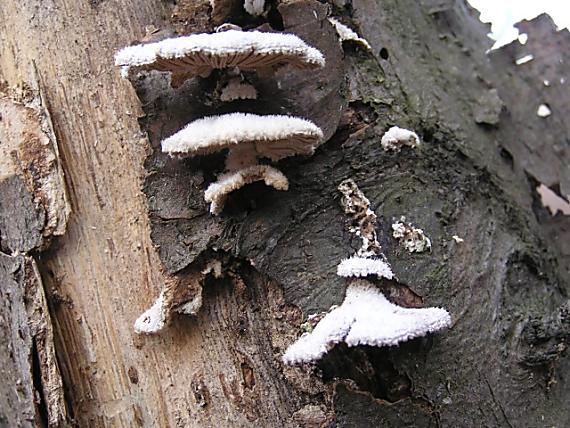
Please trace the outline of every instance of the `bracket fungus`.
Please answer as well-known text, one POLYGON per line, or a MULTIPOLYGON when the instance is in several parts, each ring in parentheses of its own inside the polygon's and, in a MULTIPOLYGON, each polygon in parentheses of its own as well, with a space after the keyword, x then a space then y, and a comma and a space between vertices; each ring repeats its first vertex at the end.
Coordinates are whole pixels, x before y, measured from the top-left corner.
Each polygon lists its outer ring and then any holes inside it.
POLYGON ((449 327, 451 320, 449 313, 441 308, 404 308, 389 302, 376 286, 365 280, 354 280, 347 289, 345 300, 340 306, 329 313, 320 321, 311 333, 304 334, 299 340, 289 347, 283 357, 284 362, 288 364, 296 364, 308 362, 319 359, 331 349, 337 343, 344 342, 350 347, 361 345, 380 346, 393 346, 417 337, 449 327))
POLYGON ((292 34, 276 33, 268 33, 256 31, 241 31, 233 29, 214 33, 203 33, 168 39, 153 43, 135 45, 123 48, 115 56, 115 65, 121 67, 123 76, 127 77, 133 73, 153 70, 172 73, 172 81, 175 86, 194 76, 206 77, 215 69, 231 69, 236 67, 242 70, 274 69, 289 64, 299 69, 313 69, 325 66, 325 60, 320 51, 308 45, 298 37, 292 34))
POLYGON ((328 18, 328 20, 334 27, 338 35, 341 45, 346 42, 353 42, 361 45, 368 50, 372 50, 371 46, 367 40, 361 37, 353 30, 336 19, 337 18, 328 18))
POLYGON ((385 151, 390 151, 399 152, 403 146, 408 146, 412 148, 417 148, 420 144, 420 140, 418 136, 415 132, 402 128, 395 126, 389 129, 381 138, 381 145, 385 151))
POLYGON ((202 295, 200 291, 195 297, 175 307, 169 304, 165 295, 165 291, 162 291, 158 298, 151 307, 138 317, 134 324, 135 332, 140 333, 151 334, 159 332, 169 323, 172 312, 175 312, 187 315, 196 315, 202 305, 202 295))
POLYGON ((210 212, 219 215, 228 194, 251 182, 262 180, 268 185, 280 190, 288 190, 288 180, 280 171, 271 166, 258 164, 258 158, 267 158, 274 161, 298 154, 310 155, 322 140, 323 136, 322 131, 311 122, 300 118, 278 115, 262 115, 239 113, 233 113, 203 118, 190 123, 179 132, 162 141, 162 151, 172 156, 195 156, 213 153, 229 148, 225 163, 226 171, 219 177, 217 182, 212 183, 205 192, 206 201, 211 202, 210 212))
POLYGON ((353 181, 349 179, 342 182, 338 187, 343 196, 341 204, 345 211, 361 224, 367 225, 364 235, 360 227, 350 229, 363 239, 363 250, 371 239, 376 243, 374 255, 370 251, 364 256, 356 256, 342 261, 337 268, 337 275, 350 278, 345 298, 341 305, 333 309, 321 319, 311 332, 305 333, 286 350, 282 360, 287 364, 299 364, 318 360, 338 343, 344 342, 350 347, 361 345, 380 346, 393 346, 408 340, 438 331, 451 325, 451 317, 444 308, 407 308, 399 306, 389 301, 371 279, 393 279, 394 275, 379 246, 374 228, 376 216, 369 208, 370 203, 353 181))

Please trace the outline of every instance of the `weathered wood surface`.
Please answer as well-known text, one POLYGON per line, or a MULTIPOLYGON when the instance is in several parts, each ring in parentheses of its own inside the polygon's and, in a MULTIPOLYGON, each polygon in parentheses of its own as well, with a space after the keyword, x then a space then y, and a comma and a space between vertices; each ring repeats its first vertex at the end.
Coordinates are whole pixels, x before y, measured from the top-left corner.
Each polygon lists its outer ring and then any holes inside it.
POLYGON ((58 150, 49 115, 36 88, 23 84, 20 88, 0 91, 0 289, 3 304, 0 314, 2 321, 3 354, 0 359, 4 377, 0 415, 0 423, 10 426, 59 425, 67 419, 62 381, 55 353, 52 323, 42 281, 33 255, 47 247, 53 236, 61 236, 65 231, 69 210, 58 150))
MULTIPOLYGON (((0 75, 11 86, 32 80, 34 61, 54 124, 74 212, 66 232, 38 261, 53 314, 57 356, 62 370, 70 416, 79 426, 364 426, 565 426, 570 420, 565 402, 570 388, 564 342, 568 337, 567 311, 569 218, 549 219, 536 203, 535 182, 567 188, 559 166, 544 173, 543 160, 552 160, 538 140, 543 131, 558 135, 560 164, 568 165, 568 127, 560 119, 552 129, 536 118, 536 105, 524 109, 512 94, 524 84, 541 86, 499 52, 490 60, 483 53, 489 45, 484 28, 461 1, 352 1, 349 8, 333 10, 355 26, 374 48, 372 54, 351 50, 344 57, 349 92, 339 92, 349 104, 336 134, 309 159, 287 160, 280 165, 291 180, 291 191, 284 193, 252 185, 231 196, 226 212, 219 219, 208 216, 201 193, 217 161, 164 161, 155 153, 158 141, 181 124, 183 116, 175 107, 188 105, 193 82, 141 108, 135 92, 111 65, 114 50, 144 36, 144 27, 192 30, 179 8, 174 24, 169 22, 172 4, 155 0, 57 1, 3 0, 0 6, 0 75), (334 273, 335 265, 358 247, 346 229, 346 218, 338 205, 337 184, 345 178, 353 178, 371 201, 382 228, 380 239, 399 279, 428 304, 448 307, 455 322, 451 331, 393 349, 338 349, 316 369, 283 368, 279 357, 296 336, 304 316, 342 301, 344 284, 334 273), (208 256, 213 246, 231 255, 236 277, 206 284, 204 306, 197 318, 178 316, 164 335, 138 338, 131 327, 136 317, 156 299, 166 279, 161 268, 180 273, 203 251, 208 256), (389 225, 403 215, 426 231, 434 243, 432 253, 409 255, 390 238, 389 225), (417 130, 424 143, 420 151, 385 154, 378 143, 382 132, 394 123, 417 130), (538 127, 522 147, 519 128, 521 124, 538 127), (499 120, 495 125, 476 124, 473 109, 484 110, 482 117, 499 120), (495 88, 505 107, 497 114, 497 100, 480 97, 495 88), (450 236, 457 234, 466 240, 462 246, 454 244, 450 236), (150 145, 139 127, 138 118, 150 137, 150 145)), ((568 95, 563 85, 549 95, 554 119, 567 117, 568 95)), ((568 42, 561 42, 545 63, 556 64, 558 51, 568 54, 568 42)))

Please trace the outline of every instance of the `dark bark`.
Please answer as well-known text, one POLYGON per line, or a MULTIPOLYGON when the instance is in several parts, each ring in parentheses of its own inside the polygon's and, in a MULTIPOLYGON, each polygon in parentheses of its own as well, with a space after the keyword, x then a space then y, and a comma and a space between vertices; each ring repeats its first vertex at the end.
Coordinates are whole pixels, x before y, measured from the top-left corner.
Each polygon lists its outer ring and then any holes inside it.
POLYGON ((3 377, 0 406, 0 426, 57 426, 64 423, 66 414, 62 382, 55 354, 52 326, 43 284, 34 257, 49 245, 52 236, 62 234, 65 229, 69 211, 57 149, 49 115, 43 107, 39 92, 27 86, 16 91, 0 92, 0 300, 3 304, 0 308, 2 352, 0 356, 3 377))

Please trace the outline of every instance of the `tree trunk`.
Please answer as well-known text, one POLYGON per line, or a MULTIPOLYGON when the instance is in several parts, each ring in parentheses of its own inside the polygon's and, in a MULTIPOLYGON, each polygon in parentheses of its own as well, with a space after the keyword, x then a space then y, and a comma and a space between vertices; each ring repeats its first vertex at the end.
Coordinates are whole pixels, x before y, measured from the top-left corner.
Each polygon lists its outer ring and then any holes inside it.
POLYGON ((567 295, 570 284, 570 216, 550 216, 535 189, 542 183, 564 197, 570 194, 570 107, 566 65, 570 62, 569 31, 558 32, 546 15, 519 25, 530 36, 525 46, 515 43, 488 54, 487 29, 461 0, 384 1, 358 0, 323 3, 312 0, 270 2, 268 18, 252 19, 239 7, 211 11, 208 1, 110 0, 2 0, 0 7, 0 115, 0 249, 2 340, 1 426, 299 426, 419 426, 570 426, 570 366, 565 343, 570 335, 567 295), (224 110, 205 96, 213 90, 213 79, 192 79, 172 90, 167 76, 150 72, 129 84, 112 64, 115 51, 134 42, 212 29, 223 20, 295 33, 325 53, 327 68, 312 75, 283 70, 272 77, 260 77, 260 99, 255 104, 237 104, 240 110, 297 114, 311 119, 323 129, 328 140, 311 158, 293 158, 279 163, 291 182, 284 193, 255 184, 232 193, 221 216, 210 216, 202 192, 222 165, 219 155, 183 161, 170 159, 160 152, 160 141, 194 118, 224 110), (380 285, 394 291, 390 298, 403 305, 447 307, 454 322, 449 330, 389 348, 336 346, 319 363, 288 367, 281 360, 284 351, 299 336, 306 317, 342 302, 347 283, 336 275, 336 264, 353 254, 360 244, 349 232, 350 220, 339 205, 338 183, 350 178, 363 190, 378 218, 379 240, 398 280, 380 285), (174 305, 203 289, 203 304, 196 316, 169 314, 169 325, 157 335, 137 335, 133 323, 165 291, 174 305), (391 235, 391 224, 402 216, 425 231, 432 243, 431 252, 409 253, 391 235), (423 141, 419 148, 386 153, 379 142, 383 132, 395 125, 415 130, 423 141), (368 40, 373 49, 339 44, 327 13, 339 18, 368 40), (199 272, 214 259, 224 268, 221 280, 199 272), (536 115, 541 103, 551 108, 550 117, 536 115), (517 66, 515 59, 532 53, 534 60, 517 66))

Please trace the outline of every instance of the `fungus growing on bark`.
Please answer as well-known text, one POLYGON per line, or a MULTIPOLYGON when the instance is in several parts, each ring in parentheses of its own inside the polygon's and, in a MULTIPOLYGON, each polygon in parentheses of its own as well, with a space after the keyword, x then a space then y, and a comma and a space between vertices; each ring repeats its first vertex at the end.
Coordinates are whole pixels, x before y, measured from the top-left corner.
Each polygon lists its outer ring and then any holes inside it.
POLYGON ((377 256, 384 259, 380 244, 377 239, 376 228, 377 215, 370 209, 370 202, 352 179, 348 179, 341 182, 337 188, 341 192, 342 196, 340 203, 346 214, 350 215, 354 220, 355 226, 351 227, 350 231, 362 239, 362 246, 357 252, 358 257, 364 257, 377 256))
POLYGON ((254 86, 236 77, 229 80, 229 81, 223 88, 220 96, 220 100, 226 102, 242 99, 257 99, 257 92, 254 86))
POLYGON ((551 115, 551 110, 546 104, 542 104, 538 107, 537 112, 537 114, 538 116, 543 118, 547 117, 551 115))
POLYGON ((337 275, 344 277, 364 277, 373 275, 382 278, 392 279, 394 275, 389 264, 385 260, 357 257, 356 256, 343 260, 337 267, 337 275))
POLYGON ((453 234, 452 239, 455 243, 460 244, 464 242, 464 239, 456 235, 454 235, 453 234))
POLYGON ((247 13, 253 16, 260 16, 263 14, 265 5, 265 0, 244 0, 243 6, 247 13))
POLYGON ((359 226, 350 228, 352 232, 363 238, 362 254, 342 261, 337 268, 337 275, 345 277, 351 277, 344 301, 339 307, 333 308, 319 320, 315 327, 310 329, 286 350, 282 360, 287 364, 296 364, 310 362, 320 358, 338 343, 345 342, 349 347, 361 345, 380 346, 393 346, 405 341, 451 326, 451 318, 448 312, 441 308, 404 308, 390 302, 371 280, 358 278, 374 276, 391 280, 394 276, 377 240, 375 230, 376 216, 369 208, 370 203, 352 179, 343 181, 337 188, 342 194, 341 205, 346 213, 352 216, 359 226))
POLYGON ((304 334, 299 340, 289 347, 283 357, 284 362, 288 364, 297 364, 318 360, 336 344, 344 341, 350 347, 361 345, 380 346, 393 346, 405 341, 431 333, 450 326, 451 320, 449 313, 441 308, 404 308, 389 302, 376 286, 365 280, 354 280, 348 287, 345 299, 341 305, 329 313, 319 322, 311 333, 304 334))
POLYGON ((211 203, 210 212, 214 214, 219 214, 222 210, 228 195, 233 191, 253 182, 263 180, 266 185, 273 187, 278 190, 288 190, 289 183, 285 175, 275 168, 267 165, 256 165, 247 167, 234 172, 225 173, 218 177, 218 181, 210 185, 206 190, 204 195, 206 202, 211 203))
POLYGON ((165 282, 163 289, 154 304, 135 320, 134 328, 136 333, 153 334, 158 333, 166 327, 171 321, 175 313, 190 315, 196 315, 202 305, 202 289, 206 276, 210 275, 214 278, 218 279, 226 274, 221 260, 215 258, 208 261, 205 265, 201 264, 196 266, 185 274, 178 277, 168 277, 165 282))
POLYGON ((333 25, 339 37, 341 45, 345 42, 353 42, 361 45, 370 51, 372 49, 370 45, 367 40, 361 37, 355 32, 353 30, 336 19, 331 17, 332 18, 328 18, 329 22, 333 25))
POLYGON ((288 64, 300 69, 312 69, 324 66, 325 60, 322 54, 293 34, 273 33, 265 33, 256 31, 244 32, 237 30, 230 30, 214 33, 204 33, 175 38, 166 39, 159 42, 135 45, 121 49, 115 56, 115 65, 120 66, 125 78, 135 72, 153 70, 172 73, 172 82, 180 83, 186 79, 195 76, 207 77, 213 69, 223 69, 237 67, 241 70, 272 69, 288 64))
POLYGON ((223 115, 203 118, 192 122, 180 131, 162 142, 162 151, 173 156, 194 156, 214 153, 224 149, 229 149, 225 164, 226 172, 219 176, 218 181, 210 185, 205 193, 206 200, 212 203, 210 210, 213 214, 217 214, 222 210, 224 201, 229 193, 251 182, 261 180, 279 190, 288 190, 288 180, 278 169, 265 165, 258 165, 258 158, 267 158, 274 161, 298 154, 310 155, 322 140, 323 135, 321 130, 311 122, 300 118, 278 115, 260 115, 240 113, 232 113, 223 115))
POLYGON ((406 221, 405 217, 401 217, 400 221, 392 224, 392 229, 393 231, 392 236, 397 239, 404 247, 408 252, 423 252, 431 249, 431 241, 425 234, 422 229, 416 228, 406 221))
POLYGON ((392 151, 399 152, 403 146, 408 146, 412 148, 417 148, 420 144, 419 138, 415 132, 395 126, 389 129, 381 138, 381 144, 385 151, 392 151))
POLYGON ((134 326, 135 332, 139 333, 152 334, 157 333, 163 329, 168 323, 173 312, 188 315, 196 315, 202 305, 202 294, 200 290, 194 297, 177 306, 174 306, 168 302, 165 296, 165 291, 162 291, 155 303, 136 320, 134 326))

